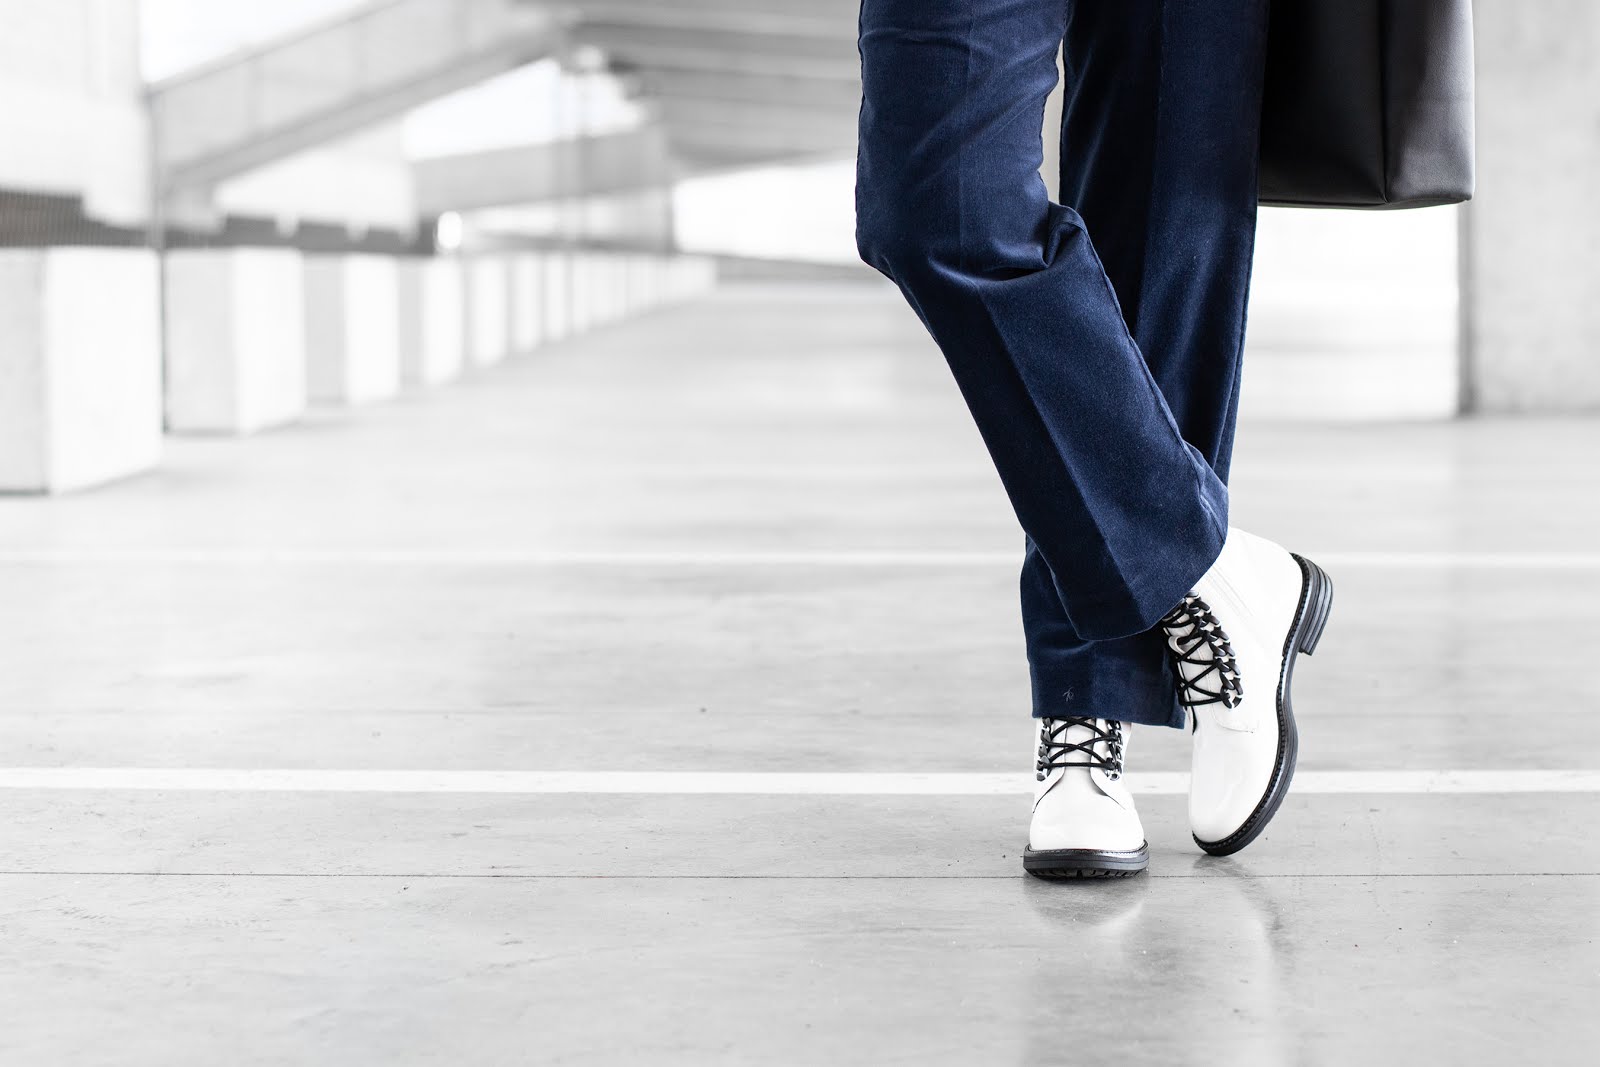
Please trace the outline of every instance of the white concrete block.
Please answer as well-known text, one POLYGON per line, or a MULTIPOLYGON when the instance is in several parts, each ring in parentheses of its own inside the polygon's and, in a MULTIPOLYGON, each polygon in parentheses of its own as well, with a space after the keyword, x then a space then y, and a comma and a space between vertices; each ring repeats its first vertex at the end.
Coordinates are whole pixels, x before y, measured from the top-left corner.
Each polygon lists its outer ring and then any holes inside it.
POLYGON ((509 352, 509 268, 505 258, 498 256, 480 256, 466 261, 467 355, 472 366, 487 367, 503 361, 509 352))
POLYGON ((570 309, 572 330, 575 334, 585 332, 601 324, 601 285, 598 258, 593 251, 577 251, 572 254, 570 309))
POLYGON ((541 343, 541 328, 543 288, 541 256, 533 253, 520 253, 510 260, 510 345, 513 352, 529 352, 541 343))
POLYGON ((404 385, 431 386, 447 383, 459 377, 465 360, 465 300, 463 267, 458 259, 442 257, 430 259, 409 258, 400 264, 401 366, 402 381, 404 385))
POLYGON ((689 270, 692 295, 703 295, 714 290, 718 283, 718 269, 716 260, 708 256, 691 257, 689 270))
POLYGON ((693 295, 692 262, 689 257, 680 256, 675 258, 670 266, 670 274, 669 287, 672 299, 679 301, 686 299, 693 295))
POLYGON ((153 468, 159 462, 162 432, 159 265, 153 252, 141 249, 57 248, 0 250, 0 492, 59 492, 87 487, 153 468))
POLYGON ((308 396, 314 404, 355 405, 387 399, 398 393, 400 380, 400 345, 399 272, 396 260, 388 256, 364 255, 310 255, 304 261, 308 396))
POLYGON ((590 272, 589 260, 586 253, 573 251, 567 254, 567 321, 569 334, 576 335, 586 332, 590 328, 592 317, 590 303, 592 286, 589 280, 590 272))
POLYGON ((633 254, 628 257, 626 269, 627 279, 626 289, 629 312, 635 314, 645 312, 654 306, 649 296, 648 274, 650 256, 646 254, 633 254))
POLYGON ((609 267, 612 283, 614 314, 617 319, 626 318, 631 312, 630 265, 631 255, 623 253, 613 253, 609 267))
POLYGON ((672 300, 686 300, 705 293, 714 288, 716 281, 716 265, 713 258, 681 255, 673 257, 668 266, 666 289, 668 298, 672 300))
POLYGON ((627 313, 626 286, 626 259, 622 254, 611 252, 602 252, 599 257, 601 314, 603 322, 615 322, 625 317, 627 313))
POLYGON ((663 298, 665 302, 677 302, 683 298, 685 289, 685 271, 683 257, 670 257, 664 265, 663 276, 663 298))
POLYGON ((557 341, 567 337, 572 331, 571 312, 571 279, 573 271, 572 259, 567 252, 553 251, 541 255, 543 292, 542 307, 543 315, 542 334, 545 341, 557 341))
POLYGON ((594 251, 588 253, 590 293, 589 310, 591 327, 602 326, 614 320, 613 282, 612 284, 610 256, 604 252, 594 251))
POLYGON ((609 320, 609 296, 605 256, 601 253, 591 251, 586 253, 588 290, 586 304, 587 321, 591 329, 605 325, 609 320))
POLYGON ((647 289, 652 307, 657 307, 666 302, 666 280, 669 257, 662 255, 652 255, 649 261, 648 282, 647 289))
POLYGON ((659 290, 657 268, 660 259, 653 254, 643 253, 630 256, 628 262, 627 296, 630 313, 642 313, 657 307, 659 300, 659 290))
POLYGON ((299 419, 307 404, 304 264, 298 250, 275 248, 238 248, 230 249, 178 249, 166 254, 166 417, 168 430, 175 432, 246 434, 299 419))
POLYGON ((624 255, 622 264, 624 309, 625 313, 631 316, 645 310, 647 306, 643 299, 641 278, 643 256, 636 254, 624 255))

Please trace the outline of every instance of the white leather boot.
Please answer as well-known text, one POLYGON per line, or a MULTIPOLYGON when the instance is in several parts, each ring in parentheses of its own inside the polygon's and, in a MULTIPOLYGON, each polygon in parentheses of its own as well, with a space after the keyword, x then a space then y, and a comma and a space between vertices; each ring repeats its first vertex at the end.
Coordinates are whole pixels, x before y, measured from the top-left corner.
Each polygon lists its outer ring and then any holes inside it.
POLYGON ((1257 837, 1276 812, 1288 790, 1296 762, 1298 738, 1289 691, 1297 654, 1313 652, 1327 620, 1332 600, 1331 581, 1318 566, 1268 540, 1231 528, 1220 557, 1192 591, 1162 622, 1180 676, 1179 699, 1192 716, 1194 746, 1188 811, 1194 839, 1208 854, 1223 855, 1239 851, 1257 837))
POLYGON ((1052 879, 1129 876, 1145 869, 1148 863, 1148 847, 1132 798, 1121 781, 1126 728, 1120 722, 1095 718, 1036 719, 1038 734, 1036 776, 1038 783, 1023 868, 1037 877, 1052 879))

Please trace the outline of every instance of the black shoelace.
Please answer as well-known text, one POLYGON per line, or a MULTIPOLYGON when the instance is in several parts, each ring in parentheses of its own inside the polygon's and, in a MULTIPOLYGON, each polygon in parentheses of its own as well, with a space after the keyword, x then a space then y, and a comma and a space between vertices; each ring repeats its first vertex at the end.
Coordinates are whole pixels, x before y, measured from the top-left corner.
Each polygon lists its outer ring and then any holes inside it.
POLYGON ((1178 666, 1178 700, 1186 709, 1219 702, 1226 708, 1236 708, 1243 694, 1242 682, 1228 637, 1206 602, 1198 595, 1191 593, 1161 621, 1178 666), (1184 670, 1185 666, 1197 668, 1192 674, 1184 670))
POLYGON ((1092 718, 1070 717, 1042 719, 1035 778, 1044 781, 1053 770, 1074 767, 1099 768, 1113 781, 1121 777, 1123 764, 1123 736, 1121 722, 1092 718), (1083 727, 1089 731, 1088 737, 1078 742, 1066 742, 1067 731, 1074 727, 1083 727), (1102 744, 1106 747, 1104 756, 1095 750, 1102 744))

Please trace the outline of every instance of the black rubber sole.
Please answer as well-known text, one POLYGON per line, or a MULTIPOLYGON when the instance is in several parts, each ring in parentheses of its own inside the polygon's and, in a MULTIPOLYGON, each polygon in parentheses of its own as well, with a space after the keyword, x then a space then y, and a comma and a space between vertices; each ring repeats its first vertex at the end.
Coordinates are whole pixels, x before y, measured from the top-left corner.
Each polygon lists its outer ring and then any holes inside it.
POLYGON ((1331 579, 1320 567, 1302 556, 1290 553, 1302 569, 1303 581, 1301 598, 1284 647, 1283 664, 1277 691, 1277 709, 1280 737, 1276 763, 1266 791, 1257 807, 1239 829, 1221 841, 1209 842, 1194 836, 1195 843, 1209 855, 1222 856, 1238 852, 1255 840, 1277 812, 1291 785, 1298 755, 1298 732, 1292 708, 1291 689, 1294 667, 1298 654, 1312 655, 1326 626, 1331 610, 1333 591, 1331 579))
POLYGON ((1082 849, 1041 850, 1025 849, 1022 866, 1029 875, 1048 880, 1061 880, 1128 877, 1144 871, 1148 865, 1148 844, 1131 851, 1106 851, 1082 849))

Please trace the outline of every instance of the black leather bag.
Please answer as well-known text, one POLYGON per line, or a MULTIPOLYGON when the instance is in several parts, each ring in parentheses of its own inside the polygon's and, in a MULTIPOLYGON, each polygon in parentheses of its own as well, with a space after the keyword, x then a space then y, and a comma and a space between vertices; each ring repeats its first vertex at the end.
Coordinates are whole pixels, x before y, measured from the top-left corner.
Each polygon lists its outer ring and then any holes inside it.
POLYGON ((1402 208, 1457 203, 1471 198, 1474 184, 1473 117, 1473 46, 1471 0, 1271 0, 1267 65, 1263 106, 1260 201, 1270 205, 1363 208, 1402 208))

